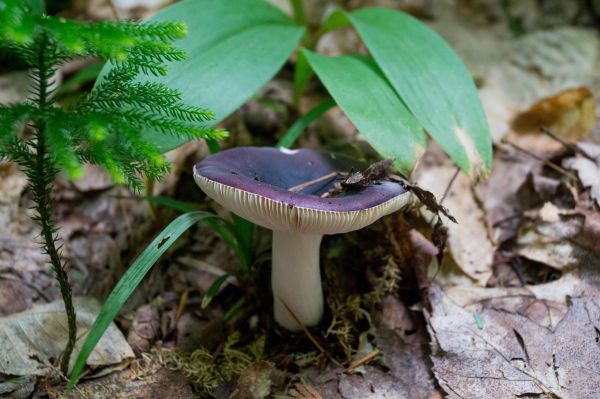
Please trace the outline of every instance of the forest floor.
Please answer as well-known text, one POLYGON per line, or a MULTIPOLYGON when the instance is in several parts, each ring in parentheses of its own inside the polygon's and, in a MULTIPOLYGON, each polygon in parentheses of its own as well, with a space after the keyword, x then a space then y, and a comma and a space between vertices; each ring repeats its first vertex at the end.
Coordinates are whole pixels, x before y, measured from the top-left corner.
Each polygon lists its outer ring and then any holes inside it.
MULTIPOLYGON (((459 223, 443 219, 449 237, 443 254, 432 243, 433 215, 418 206, 386 217, 361 231, 325 237, 320 251, 327 309, 323 323, 303 333, 291 333, 274 324, 269 284, 270 232, 259 228, 255 238, 255 273, 249 281, 237 280, 238 258, 211 229, 199 223, 181 238, 156 265, 130 299, 88 362, 89 367, 72 396, 80 398, 187 398, 198 396, 221 398, 410 398, 600 398, 600 128, 596 121, 596 97, 600 91, 600 42, 593 10, 566 5, 580 2, 524 2, 510 15, 495 1, 473 1, 458 5, 445 1, 403 1, 404 9, 422 17, 457 49, 476 79, 494 137, 494 160, 491 178, 475 186, 451 164, 439 148, 432 143, 411 179, 437 196, 459 223), (201 307, 204 295, 217 276, 230 275, 211 303, 201 307)), ((0 376, 0 397, 61 397, 66 381, 56 380, 56 354, 65 343, 65 324, 53 315, 61 309, 60 292, 39 246, 39 228, 31 219, 31 196, 24 176, 15 165, 0 162, 0 335, 10 336, 15 345, 10 372, 0 376), (36 342, 27 331, 38 333, 36 342)), ((69 274, 77 300, 80 332, 89 328, 102 302, 135 257, 178 212, 128 198, 132 194, 114 184, 99 170, 89 167, 83 179, 73 182, 61 177, 55 184, 56 213, 69 274)), ((223 124, 232 134, 226 146, 272 145, 290 123, 291 69, 287 65, 268 85, 223 124)), ((153 192, 224 214, 194 183, 191 166, 209 154, 203 142, 189 143, 167 155, 176 168, 153 192)), ((310 126, 301 138, 300 146, 366 154, 369 159, 375 155, 337 107, 310 126)), ((324 36, 319 50, 330 55, 344 50, 363 51, 353 33, 345 30, 324 36)), ((22 72, 4 71, 0 75, 0 100, 9 101, 28 85, 22 72)), ((109 19, 112 11, 100 0, 69 11, 82 18, 109 19)), ((65 83, 88 64, 77 59, 60 72, 65 83)), ((334 1, 312 1, 309 16, 317 19, 334 1)), ((323 97, 315 84, 302 102, 306 109, 323 97)), ((350 0, 346 6, 397 5, 392 1, 350 0)), ((153 10, 124 8, 123 16, 142 17, 153 10)), ((63 95, 63 102, 92 86, 88 82, 63 95)))

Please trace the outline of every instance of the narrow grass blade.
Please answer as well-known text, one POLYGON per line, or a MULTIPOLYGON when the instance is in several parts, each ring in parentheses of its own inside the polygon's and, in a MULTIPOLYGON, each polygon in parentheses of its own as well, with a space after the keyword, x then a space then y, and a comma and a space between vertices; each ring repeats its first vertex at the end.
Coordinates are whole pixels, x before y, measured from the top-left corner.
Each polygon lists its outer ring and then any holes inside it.
POLYGON ((70 380, 67 388, 68 392, 74 387, 85 366, 87 360, 98 342, 119 311, 150 269, 184 232, 199 221, 217 218, 213 213, 198 211, 183 214, 170 223, 144 250, 132 264, 108 297, 85 340, 81 348, 70 376, 70 380))
POLYGON ((319 104, 314 107, 291 126, 281 138, 277 144, 277 147, 290 148, 296 141, 307 126, 326 112, 335 106, 336 104, 334 100, 330 99, 319 104))
POLYGON ((294 69, 294 80, 293 103, 297 109, 304 90, 314 73, 306 57, 303 52, 298 52, 296 61, 294 69))
POLYGON ((255 224, 237 215, 232 213, 233 226, 233 230, 238 240, 244 259, 241 259, 242 263, 244 277, 247 277, 250 272, 250 268, 253 262, 254 252, 254 233, 256 228, 255 224))
POLYGON ((201 308, 204 309, 209 305, 212 300, 218 293, 221 287, 226 280, 230 276, 227 274, 223 274, 215 279, 205 294, 202 300, 201 304, 201 308))
POLYGON ((143 200, 151 202, 157 205, 165 206, 176 210, 183 213, 192 212, 201 210, 200 206, 194 203, 186 202, 163 196, 156 196, 151 195, 147 196, 134 196, 130 197, 122 196, 117 197, 121 199, 126 199, 143 200))
MULTIPOLYGON (((208 219, 204 221, 207 225, 218 233, 236 254, 245 271, 249 268, 251 262, 252 244, 253 224, 234 215, 234 225, 215 215, 214 219, 208 219), (240 228, 243 223, 237 220, 240 219, 251 226, 249 227, 240 228), (245 232, 242 230, 249 230, 252 226, 252 231, 245 232), (245 242, 249 239, 249 245, 245 242), (244 236, 251 236, 248 238, 244 236)), ((141 200, 146 200, 155 204, 169 207, 183 213, 190 212, 200 211, 201 209, 198 205, 163 196, 135 196, 133 197, 118 197, 123 198, 141 200)))
POLYGON ((220 150, 220 146, 218 142, 215 139, 209 138, 205 140, 207 141, 206 142, 210 152, 213 154, 218 153, 220 150))

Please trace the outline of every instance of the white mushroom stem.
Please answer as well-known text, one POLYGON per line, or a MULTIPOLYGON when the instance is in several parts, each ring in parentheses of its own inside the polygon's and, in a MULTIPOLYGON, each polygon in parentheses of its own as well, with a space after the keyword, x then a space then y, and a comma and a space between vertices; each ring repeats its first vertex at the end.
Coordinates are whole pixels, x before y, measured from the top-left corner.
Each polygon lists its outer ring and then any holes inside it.
POLYGON ((318 324, 323 314, 323 299, 319 261, 319 252, 322 235, 314 234, 307 234, 273 231, 272 254, 272 287, 274 298, 274 317, 279 324, 289 330, 296 331, 301 330, 301 327, 287 308, 291 310, 298 320, 305 326, 313 326, 318 324))

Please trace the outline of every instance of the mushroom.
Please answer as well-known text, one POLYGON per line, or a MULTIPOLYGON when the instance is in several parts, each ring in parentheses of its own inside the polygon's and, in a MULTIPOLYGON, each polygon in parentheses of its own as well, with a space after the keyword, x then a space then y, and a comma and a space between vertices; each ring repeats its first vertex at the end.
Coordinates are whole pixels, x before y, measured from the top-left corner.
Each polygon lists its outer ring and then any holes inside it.
POLYGON ((255 223, 273 231, 272 244, 272 288, 274 299, 274 315, 277 322, 288 330, 297 331, 304 326, 313 326, 319 323, 323 313, 323 298, 319 262, 319 249, 323 235, 349 232, 363 228, 383 216, 398 210, 408 203, 410 195, 400 184, 389 181, 382 181, 357 191, 348 191, 337 196, 325 198, 321 196, 333 187, 338 172, 364 167, 346 156, 305 149, 291 150, 268 147, 240 147, 218 152, 194 166, 194 179, 207 195, 229 210, 255 223))

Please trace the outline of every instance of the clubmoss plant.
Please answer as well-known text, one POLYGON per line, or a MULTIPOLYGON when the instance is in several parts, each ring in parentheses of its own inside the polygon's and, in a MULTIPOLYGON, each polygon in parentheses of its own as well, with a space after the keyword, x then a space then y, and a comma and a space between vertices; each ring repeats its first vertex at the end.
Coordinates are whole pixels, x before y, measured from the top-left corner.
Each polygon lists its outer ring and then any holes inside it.
POLYGON ((26 173, 37 213, 35 219, 41 227, 42 245, 49 258, 59 284, 68 320, 68 342, 61 359, 60 368, 65 375, 68 371, 69 361, 76 339, 76 316, 72 301, 72 292, 61 256, 61 248, 53 215, 51 192, 56 175, 64 169, 72 179, 81 177, 84 163, 102 165, 117 183, 123 183, 135 190, 141 189, 143 175, 159 180, 170 167, 153 143, 145 139, 143 132, 147 129, 189 138, 222 138, 226 132, 205 127, 205 122, 215 117, 210 111, 184 104, 180 93, 160 83, 135 81, 140 73, 159 76, 166 74, 166 62, 184 60, 185 52, 174 46, 173 42, 186 34, 186 25, 174 22, 140 24, 133 22, 85 23, 44 15, 36 0, 0 0, 0 47, 7 48, 21 59, 29 69, 34 84, 30 99, 17 104, 0 105, 0 158, 5 157, 19 164, 26 173), (79 56, 103 57, 113 64, 101 83, 74 105, 64 109, 56 105, 52 84, 58 67, 66 61, 79 56))

